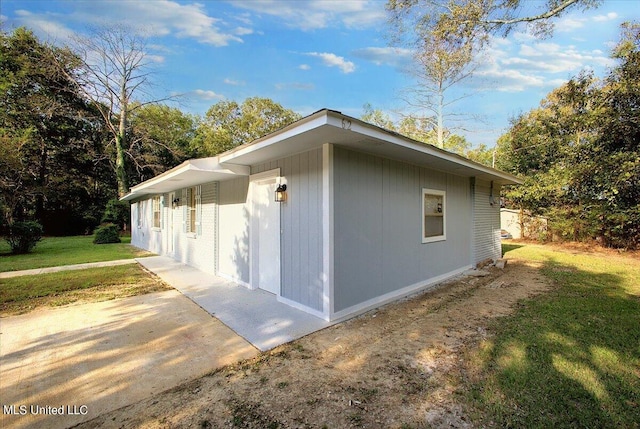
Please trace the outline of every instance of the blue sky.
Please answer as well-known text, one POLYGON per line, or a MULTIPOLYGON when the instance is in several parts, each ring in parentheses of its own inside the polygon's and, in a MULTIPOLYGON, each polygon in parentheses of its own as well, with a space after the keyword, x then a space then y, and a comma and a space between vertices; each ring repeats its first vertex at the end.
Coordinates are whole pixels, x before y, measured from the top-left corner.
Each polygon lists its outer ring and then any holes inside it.
MULTIPOLYGON (((75 33, 85 33, 87 25, 120 22, 141 28, 149 35, 149 54, 156 66, 154 91, 160 96, 169 93, 185 94, 179 106, 185 112, 204 114, 211 105, 221 100, 241 101, 254 96, 270 98, 304 115, 323 108, 331 108, 356 117, 362 116, 364 103, 368 103, 394 117, 406 109, 402 91, 415 83, 403 70, 410 61, 410 51, 389 47, 387 19, 383 0, 310 0, 306 1, 284 0, 175 1, 165 0, 94 0, 88 1, 0 0, 0 17, 5 32, 21 25, 30 28, 42 39, 63 45, 75 33)), ((514 31, 506 38, 495 38, 472 79, 453 96, 469 95, 454 105, 452 109, 480 118, 466 121, 464 134, 473 145, 483 143, 491 147, 508 126, 510 117, 536 107, 546 94, 583 70, 591 69, 600 77, 614 64, 609 57, 610 48, 618 41, 620 22, 640 19, 640 2, 633 0, 607 0, 597 9, 572 12, 557 21, 554 37, 544 40, 535 39, 519 31, 514 31)))

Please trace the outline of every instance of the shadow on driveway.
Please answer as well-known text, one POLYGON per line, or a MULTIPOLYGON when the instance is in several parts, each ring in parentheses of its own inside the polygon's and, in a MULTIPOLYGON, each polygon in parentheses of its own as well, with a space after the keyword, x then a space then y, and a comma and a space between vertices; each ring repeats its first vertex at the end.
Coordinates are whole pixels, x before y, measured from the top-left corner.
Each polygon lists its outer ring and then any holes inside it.
POLYGON ((172 290, 124 299, 39 311, 0 320, 0 393, 2 410, 0 426, 10 428, 45 427, 52 429, 68 427, 145 398, 198 377, 218 367, 257 355, 258 351, 249 343, 177 291, 172 290), (52 414, 62 410, 62 415, 52 414), (14 415, 9 414, 13 405, 14 415))

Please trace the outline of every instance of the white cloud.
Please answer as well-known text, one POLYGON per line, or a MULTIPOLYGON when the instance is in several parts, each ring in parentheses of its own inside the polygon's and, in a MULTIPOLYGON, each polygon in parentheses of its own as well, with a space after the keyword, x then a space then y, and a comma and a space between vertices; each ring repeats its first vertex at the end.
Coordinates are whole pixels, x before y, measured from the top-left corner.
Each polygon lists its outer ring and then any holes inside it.
POLYGON ((57 15, 53 14, 49 14, 37 15, 25 10, 17 10, 15 13, 17 17, 16 20, 19 25, 27 27, 33 30, 36 35, 45 40, 53 42, 58 42, 62 44, 70 42, 74 34, 72 30, 57 21, 57 15))
POLYGON ((614 20, 618 18, 618 14, 614 12, 610 12, 605 15, 598 15, 593 17, 594 22, 603 22, 607 21, 614 20))
POLYGON ((213 99, 221 100, 226 98, 223 95, 215 93, 214 91, 208 90, 197 89, 185 94, 190 97, 203 100, 215 100, 213 99))
POLYGON ((302 1, 280 0, 254 0, 250 1, 238 0, 229 1, 236 7, 245 9, 261 15, 275 16, 283 21, 288 27, 310 30, 325 28, 340 23, 350 28, 360 28, 369 27, 384 21, 386 17, 383 2, 376 0, 350 0, 336 1, 318 0, 302 1))
POLYGON ((354 63, 345 59, 344 57, 338 56, 332 53, 326 53, 310 52, 305 54, 307 55, 320 58, 325 65, 331 67, 336 67, 340 68, 342 72, 346 74, 351 73, 355 71, 356 67, 354 63))
POLYGON ((503 92, 521 92, 533 87, 544 87, 545 81, 543 77, 530 74, 526 74, 518 70, 501 68, 502 67, 493 66, 493 67, 477 71, 476 76, 485 80, 496 82, 494 87, 490 88, 503 92))
POLYGON ((301 70, 310 70, 311 68, 312 67, 307 64, 302 64, 297 67, 301 70))
POLYGON ((353 51, 354 56, 370 61, 377 65, 389 65, 393 66, 404 65, 411 59, 412 51, 404 48, 380 47, 367 47, 369 48, 364 48, 353 51))
POLYGON ((518 44, 492 40, 485 58, 481 62, 473 78, 482 88, 506 92, 521 92, 530 89, 545 89, 559 86, 566 82, 570 77, 578 74, 581 70, 608 67, 613 65, 613 61, 609 58, 599 49, 587 50, 582 50, 575 46, 547 42, 518 44))
POLYGON ((228 31, 220 28, 227 28, 228 24, 222 20, 208 15, 202 3, 184 4, 169 0, 154 0, 156 1, 117 2, 117 7, 111 2, 74 2, 74 13, 64 15, 55 13, 34 14, 24 11, 16 11, 18 23, 41 31, 59 39, 68 40, 73 31, 61 23, 84 25, 107 25, 112 22, 116 22, 131 26, 138 29, 143 29, 151 36, 162 36, 172 34, 179 38, 189 38, 205 44, 209 44, 217 47, 225 46, 232 42, 242 43, 240 36, 250 34, 254 31, 246 27, 238 27, 228 31))
POLYGON ((236 86, 240 86, 245 85, 245 82, 231 79, 227 78, 225 78, 223 82, 228 85, 236 86))
POLYGON ((234 30, 234 34, 239 35, 237 36, 249 35, 254 33, 253 29, 248 28, 244 27, 238 27, 234 30))
POLYGON ((159 55, 148 54, 144 57, 151 62, 159 64, 165 62, 165 57, 160 55, 159 55))
POLYGON ((586 19, 582 18, 564 18, 559 21, 554 27, 555 30, 559 32, 563 32, 567 33, 583 27, 587 21, 586 19))

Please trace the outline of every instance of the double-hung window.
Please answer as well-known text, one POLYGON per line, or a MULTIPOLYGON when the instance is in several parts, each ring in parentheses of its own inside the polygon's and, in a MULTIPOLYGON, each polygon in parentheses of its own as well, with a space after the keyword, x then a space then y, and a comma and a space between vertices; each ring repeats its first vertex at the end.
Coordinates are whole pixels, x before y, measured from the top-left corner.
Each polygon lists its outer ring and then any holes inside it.
POLYGON ((202 214, 201 199, 201 185, 188 188, 183 190, 183 198, 185 202, 184 207, 184 218, 185 232, 194 237, 197 235, 201 235, 201 218, 202 214))
POLYGON ((446 239, 446 195, 445 191, 429 189, 424 188, 422 191, 422 243, 426 243, 438 241, 442 241, 446 239))
POLYGON ((154 196, 152 199, 152 204, 153 220, 152 227, 158 229, 162 228, 161 227, 161 197, 159 196, 154 196))

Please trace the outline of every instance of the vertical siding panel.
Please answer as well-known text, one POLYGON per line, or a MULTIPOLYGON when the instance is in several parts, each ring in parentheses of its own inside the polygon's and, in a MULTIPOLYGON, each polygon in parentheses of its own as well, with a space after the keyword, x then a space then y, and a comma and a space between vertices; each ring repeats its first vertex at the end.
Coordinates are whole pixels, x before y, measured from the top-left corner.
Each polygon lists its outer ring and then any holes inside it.
POLYGON ((353 151, 335 146, 334 180, 335 224, 335 310, 339 311, 396 290, 417 284, 468 266, 471 244, 469 224, 471 205, 467 191, 469 179, 459 178, 449 174, 353 151), (421 233, 422 227, 421 188, 441 189, 447 192, 447 241, 422 244, 421 233))
POLYGON ((300 233, 301 197, 301 191, 299 178, 300 172, 300 155, 294 155, 291 160, 291 174, 290 178, 292 185, 292 193, 291 197, 296 200, 291 202, 292 206, 292 217, 291 221, 292 227, 292 257, 291 261, 292 267, 292 284, 293 288, 292 299, 298 302, 302 302, 301 285, 301 271, 302 267, 300 261, 300 233))
MULTIPOLYGON (((476 233, 474 249, 474 264, 489 258, 496 259, 501 256, 500 241, 499 203, 490 206, 490 182, 476 181, 475 190, 474 224, 476 233)), ((494 185, 493 196, 499 202, 499 187, 494 185)))

